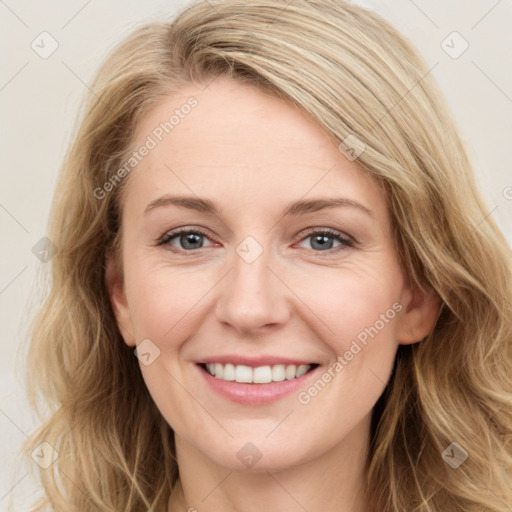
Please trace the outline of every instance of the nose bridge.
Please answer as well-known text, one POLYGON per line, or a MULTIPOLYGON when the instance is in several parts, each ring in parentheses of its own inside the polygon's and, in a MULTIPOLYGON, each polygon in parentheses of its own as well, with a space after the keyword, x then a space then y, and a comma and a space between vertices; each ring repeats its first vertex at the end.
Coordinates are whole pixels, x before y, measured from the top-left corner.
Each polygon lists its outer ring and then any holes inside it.
POLYGON ((219 321, 231 324, 235 328, 240 331, 253 330, 266 325, 279 323, 285 321, 288 315, 288 310, 286 298, 286 288, 276 277, 270 269, 273 265, 274 259, 270 249, 270 244, 266 242, 265 247, 252 237, 247 237, 236 247, 232 257, 232 269, 226 277, 222 288, 221 295, 217 303, 217 314, 219 321))

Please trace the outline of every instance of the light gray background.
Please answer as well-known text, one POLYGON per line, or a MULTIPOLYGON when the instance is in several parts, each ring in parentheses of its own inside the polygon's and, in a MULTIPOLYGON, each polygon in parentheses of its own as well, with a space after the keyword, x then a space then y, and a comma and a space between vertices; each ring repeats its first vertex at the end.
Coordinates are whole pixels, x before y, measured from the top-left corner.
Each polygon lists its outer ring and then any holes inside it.
MULTIPOLYGON (((31 249, 44 235, 55 182, 82 96, 95 70, 110 48, 140 22, 172 17, 189 0, 111 0, 107 1, 89 0, 31 2, 27 0, 0 0, 0 36, 5 55, 0 64, 1 157, 0 168, 0 234, 2 242, 0 265, 0 434, 0 511, 28 509, 35 486, 25 467, 15 467, 19 445, 36 424, 34 415, 27 409, 20 369, 25 357, 18 349, 26 331, 27 321, 33 313, 35 272, 40 263, 31 249), (60 46, 49 58, 43 60, 31 47, 32 40, 38 42, 42 31, 48 31, 60 46)), ((512 0, 413 0, 370 0, 360 2, 380 12, 412 40, 422 53, 448 99, 464 137, 468 141, 478 181, 488 202, 488 212, 500 225, 508 240, 512 244, 512 194, 505 192, 512 184, 509 150, 512 131, 512 74, 510 60, 512 45, 512 0), (440 43, 455 30, 469 43, 469 48, 455 60, 446 53, 440 43)), ((460 42, 447 42, 457 49, 460 42)))

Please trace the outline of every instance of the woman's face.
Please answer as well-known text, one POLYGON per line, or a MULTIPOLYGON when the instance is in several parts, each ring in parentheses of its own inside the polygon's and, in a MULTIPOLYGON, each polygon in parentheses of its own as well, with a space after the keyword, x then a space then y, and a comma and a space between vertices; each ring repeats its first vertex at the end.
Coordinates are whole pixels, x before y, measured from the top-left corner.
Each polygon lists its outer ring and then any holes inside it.
POLYGON ((384 194, 359 168, 355 160, 347 159, 321 128, 297 108, 246 85, 219 76, 203 93, 199 87, 189 85, 146 114, 138 127, 136 148, 149 148, 129 176, 123 202, 122 223, 122 261, 125 279, 121 280, 109 261, 108 274, 112 303, 125 343, 138 348, 141 372, 154 402, 175 432, 179 449, 226 468, 264 470, 289 467, 321 456, 348 442, 367 441, 371 412, 389 377, 398 345, 420 341, 433 327, 437 310, 431 297, 406 288, 392 240, 391 221, 384 194), (164 124, 175 114, 172 128, 164 124))

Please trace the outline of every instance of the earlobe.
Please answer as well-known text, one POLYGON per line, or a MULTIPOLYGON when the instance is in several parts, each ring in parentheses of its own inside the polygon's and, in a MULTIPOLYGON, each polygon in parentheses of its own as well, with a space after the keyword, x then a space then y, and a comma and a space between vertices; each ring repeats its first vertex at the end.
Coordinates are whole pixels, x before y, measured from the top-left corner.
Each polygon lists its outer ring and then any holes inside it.
POLYGON ((435 327, 440 311, 441 302, 434 290, 430 289, 426 291, 422 290, 418 285, 413 288, 406 291, 406 298, 403 303, 404 308, 398 319, 397 334, 397 339, 398 343, 403 345, 416 343, 420 341, 433 331, 435 327))
POLYGON ((110 301, 116 320, 120 332, 126 344, 130 346, 135 346, 135 338, 133 334, 133 330, 130 313, 124 287, 123 279, 115 264, 113 257, 107 254, 106 261, 106 267, 105 276, 108 293, 110 301))

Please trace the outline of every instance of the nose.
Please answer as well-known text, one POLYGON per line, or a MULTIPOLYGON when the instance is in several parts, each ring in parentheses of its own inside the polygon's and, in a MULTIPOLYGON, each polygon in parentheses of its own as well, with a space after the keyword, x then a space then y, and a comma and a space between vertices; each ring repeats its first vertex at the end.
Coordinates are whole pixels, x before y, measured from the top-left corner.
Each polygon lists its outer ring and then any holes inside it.
POLYGON ((291 302, 291 292, 278 276, 278 267, 272 260, 268 251, 264 250, 258 258, 250 263, 246 261, 235 252, 233 256, 233 266, 231 270, 221 282, 220 295, 216 304, 216 313, 218 321, 229 326, 240 333, 256 332, 262 328, 277 327, 284 324, 290 318, 291 302))

